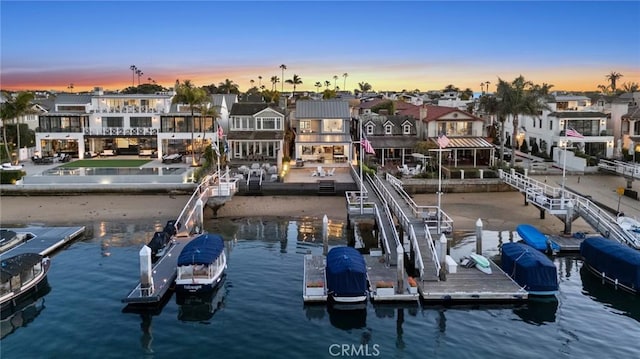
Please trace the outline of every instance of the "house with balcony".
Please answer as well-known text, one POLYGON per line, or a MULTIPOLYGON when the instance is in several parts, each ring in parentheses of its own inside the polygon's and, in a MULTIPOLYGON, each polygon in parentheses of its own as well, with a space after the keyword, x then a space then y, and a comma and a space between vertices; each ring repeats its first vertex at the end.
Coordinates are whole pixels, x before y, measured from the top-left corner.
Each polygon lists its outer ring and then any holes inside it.
POLYGON ((305 161, 314 161, 326 163, 335 163, 350 162, 353 157, 352 141, 350 136, 351 128, 351 122, 349 102, 345 100, 332 100, 319 101, 311 100, 302 100, 296 101, 296 107, 291 116, 291 126, 295 135, 295 143, 294 154, 295 158, 305 161))
POLYGON ((285 124, 285 115, 282 109, 270 106, 264 102, 235 102, 231 108, 229 120, 229 130, 226 135, 226 139, 229 152, 227 155, 230 160, 261 161, 277 161, 279 153, 283 148, 284 144, 285 124))
MULTIPOLYGON (((519 146, 525 141, 532 152, 544 153, 553 157, 554 161, 558 163, 561 155, 556 148, 564 148, 565 144, 589 155, 600 157, 609 157, 613 156, 614 139, 613 134, 608 123, 609 115, 594 109, 589 98, 585 96, 563 95, 552 95, 545 99, 548 109, 542 110, 538 116, 530 116, 520 115, 518 125, 516 142, 519 146), (576 131, 583 137, 566 136, 568 129, 576 131)), ((504 125, 505 143, 510 145, 513 132, 513 123, 512 118, 508 118, 504 125)))
POLYGON ((158 155, 178 153, 183 154, 202 153, 208 145, 217 139, 215 124, 216 119, 211 116, 201 116, 196 110, 192 118, 191 110, 187 104, 173 104, 174 91, 151 94, 129 94, 105 93, 97 87, 93 94, 61 94, 57 96, 49 113, 39 115, 39 126, 36 132, 36 150, 43 155, 51 155, 57 153, 65 153, 77 158, 92 157, 99 154, 118 155, 158 155))
POLYGON ((413 160, 412 154, 416 145, 419 140, 416 124, 416 119, 411 116, 405 115, 382 115, 368 113, 360 116, 359 119, 362 124, 363 133, 366 138, 371 144, 375 152, 375 156, 379 161, 382 167, 390 163, 401 165, 413 160))

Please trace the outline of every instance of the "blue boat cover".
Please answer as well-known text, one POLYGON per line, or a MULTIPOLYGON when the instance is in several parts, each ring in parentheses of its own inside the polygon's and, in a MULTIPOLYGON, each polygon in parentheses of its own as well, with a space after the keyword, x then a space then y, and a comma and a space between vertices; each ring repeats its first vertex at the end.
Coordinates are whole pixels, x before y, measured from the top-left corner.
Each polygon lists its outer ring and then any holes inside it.
POLYGON ((545 235, 533 226, 528 224, 521 224, 516 227, 516 230, 519 235, 527 244, 536 249, 542 251, 547 251, 547 242, 551 243, 551 248, 555 251, 561 250, 560 249, 559 245, 552 241, 545 235))
POLYGON ((224 243, 223 238, 219 235, 206 233, 198 236, 189 242, 183 249, 178 258, 177 266, 196 264, 209 265, 215 261, 220 256, 224 249, 224 243))
POLYGON ((582 242, 580 246, 580 252, 585 262, 600 273, 604 272, 607 277, 616 280, 620 283, 637 291, 640 290, 640 251, 637 250, 613 240, 600 237, 589 237, 582 242))
POLYGON ((365 260, 361 253, 352 247, 335 247, 330 250, 327 255, 326 274, 328 291, 336 296, 341 296, 345 297, 366 295, 367 289, 367 273, 365 260))
POLYGON ((517 282, 521 286, 530 292, 541 292, 558 291, 558 286, 557 269, 552 261, 543 253, 523 243, 505 243, 502 245, 501 268, 517 282))

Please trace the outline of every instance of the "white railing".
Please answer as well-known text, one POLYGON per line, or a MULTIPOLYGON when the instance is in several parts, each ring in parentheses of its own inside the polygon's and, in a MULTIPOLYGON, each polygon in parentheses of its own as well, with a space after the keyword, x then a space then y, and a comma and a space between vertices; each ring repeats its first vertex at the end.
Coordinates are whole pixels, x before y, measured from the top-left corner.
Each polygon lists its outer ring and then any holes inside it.
POLYGON ((613 172, 624 176, 633 178, 640 179, 640 165, 633 163, 629 163, 617 160, 613 161, 605 160, 600 160, 598 164, 599 168, 613 172))
POLYGON ((175 225, 177 232, 188 235, 195 229, 196 225, 202 225, 201 223, 197 223, 196 213, 196 209, 198 201, 202 201, 203 205, 206 201, 209 193, 208 189, 209 182, 214 182, 218 176, 217 172, 213 174, 205 177, 194 191, 192 195, 177 218, 175 225))
POLYGON ((427 242, 431 251, 432 255, 432 260, 434 261, 436 270, 436 274, 437 274, 439 279, 439 274, 441 269, 440 260, 439 262, 438 252, 437 252, 435 247, 435 243, 430 233, 428 225, 425 224, 425 230, 427 242))
POLYGON ((105 127, 91 128, 87 127, 83 130, 85 135, 128 135, 132 136, 141 135, 157 135, 159 129, 155 128, 143 127, 105 127))

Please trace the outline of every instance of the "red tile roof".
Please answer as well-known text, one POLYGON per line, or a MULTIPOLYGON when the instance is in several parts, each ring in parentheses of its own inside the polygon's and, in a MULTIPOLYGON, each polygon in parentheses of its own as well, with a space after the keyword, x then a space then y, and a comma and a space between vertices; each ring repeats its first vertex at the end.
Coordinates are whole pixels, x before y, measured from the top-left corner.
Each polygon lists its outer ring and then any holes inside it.
MULTIPOLYGON (((423 121, 427 122, 439 120, 441 117, 450 113, 456 112, 464 114, 472 117, 476 120, 482 120, 482 119, 469 113, 465 111, 462 111, 456 108, 450 107, 430 105, 423 105, 427 110, 427 117, 423 121)), ((412 116, 417 119, 421 118, 420 117, 420 108, 423 106, 415 106, 402 111, 397 114, 400 115, 412 116)))

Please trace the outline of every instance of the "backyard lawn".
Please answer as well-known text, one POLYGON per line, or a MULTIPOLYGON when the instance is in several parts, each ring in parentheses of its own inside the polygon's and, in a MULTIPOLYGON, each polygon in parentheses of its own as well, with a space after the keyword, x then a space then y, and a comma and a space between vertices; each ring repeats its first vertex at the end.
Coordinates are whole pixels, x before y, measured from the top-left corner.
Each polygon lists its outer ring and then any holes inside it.
POLYGON ((64 168, 78 168, 82 167, 87 168, 87 167, 100 168, 113 168, 134 167, 138 167, 142 166, 147 163, 151 162, 151 160, 143 159, 84 159, 71 162, 65 164, 60 166, 64 168))

